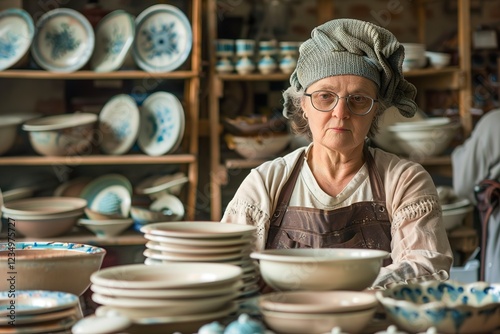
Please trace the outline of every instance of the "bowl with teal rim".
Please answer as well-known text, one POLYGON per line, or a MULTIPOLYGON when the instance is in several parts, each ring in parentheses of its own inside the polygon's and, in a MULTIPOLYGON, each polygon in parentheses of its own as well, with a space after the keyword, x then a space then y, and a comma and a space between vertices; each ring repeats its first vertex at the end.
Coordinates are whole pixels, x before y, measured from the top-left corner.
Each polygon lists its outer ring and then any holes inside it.
POLYGON ((500 285, 483 282, 465 283, 454 281, 442 281, 433 280, 419 283, 400 284, 394 285, 385 290, 376 291, 376 297, 382 305, 388 317, 401 329, 412 332, 425 332, 428 328, 435 327, 438 333, 490 333, 500 326, 500 285))
POLYGON ((0 291, 8 291, 14 284, 15 290, 43 290, 67 292, 79 296, 83 294, 90 285, 90 277, 92 273, 100 269, 106 252, 104 248, 83 244, 67 242, 38 242, 8 242, 0 243, 0 259, 6 266, 7 270, 3 270, 0 276, 0 291))

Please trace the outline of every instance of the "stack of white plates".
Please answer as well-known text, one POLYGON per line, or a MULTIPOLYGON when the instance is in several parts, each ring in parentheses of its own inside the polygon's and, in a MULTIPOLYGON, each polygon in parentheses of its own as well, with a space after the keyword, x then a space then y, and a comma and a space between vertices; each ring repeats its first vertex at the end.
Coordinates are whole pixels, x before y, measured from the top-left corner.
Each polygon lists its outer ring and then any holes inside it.
POLYGON ((96 315, 102 317, 113 315, 118 315, 126 317, 134 324, 138 326, 162 325, 167 326, 191 326, 195 330, 205 323, 226 317, 237 309, 237 305, 234 301, 240 295, 242 271, 239 267, 227 264, 209 263, 194 263, 172 263, 153 266, 142 264, 123 265, 111 267, 95 272, 91 277, 92 300, 101 305, 96 311, 96 315))
POLYGON ((79 304, 78 296, 70 293, 53 291, 37 290, 20 290, 18 291, 4 291, 0 292, 0 299, 2 302, 0 306, 0 333, 71 333, 71 328, 82 316, 79 304))
POLYGON ((146 245, 147 249, 143 252, 146 257, 146 264, 154 264, 190 262, 218 263, 239 266, 243 273, 243 286, 240 291, 239 299, 243 300, 254 295, 258 292, 258 282, 259 278, 258 265, 250 256, 253 247, 256 229, 254 226, 214 222, 185 222, 156 223, 147 225, 141 228, 145 238, 149 240, 146 245))

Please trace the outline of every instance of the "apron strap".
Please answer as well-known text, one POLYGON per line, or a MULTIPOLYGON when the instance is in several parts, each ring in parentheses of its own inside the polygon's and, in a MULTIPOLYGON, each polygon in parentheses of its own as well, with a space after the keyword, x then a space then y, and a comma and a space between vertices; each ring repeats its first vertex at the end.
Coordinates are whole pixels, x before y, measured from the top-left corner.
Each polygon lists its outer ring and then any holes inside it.
POLYGON ((369 176, 370 183, 373 193, 375 201, 381 202, 385 202, 385 194, 384 185, 380 176, 376 168, 376 165, 373 157, 369 150, 367 145, 365 145, 364 150, 364 155, 366 160, 369 176))

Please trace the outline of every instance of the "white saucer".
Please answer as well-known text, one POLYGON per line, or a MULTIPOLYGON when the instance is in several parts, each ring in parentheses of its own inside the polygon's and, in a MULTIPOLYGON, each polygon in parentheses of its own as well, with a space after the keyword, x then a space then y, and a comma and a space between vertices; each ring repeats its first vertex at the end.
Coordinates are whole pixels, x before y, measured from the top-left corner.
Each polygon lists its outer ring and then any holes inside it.
MULTIPOLYGON (((53 291, 37 290, 20 290, 15 292, 16 297, 15 302, 16 309, 15 310, 16 315, 32 315, 56 311, 76 306, 79 300, 77 296, 70 293, 53 291)), ((7 316, 10 312, 7 305, 10 305, 10 300, 15 300, 10 298, 9 291, 0 291, 0 316, 7 316)))
POLYGON ((132 15, 123 10, 115 10, 108 14, 100 20, 96 28, 95 45, 95 49, 90 62, 91 69, 97 72, 109 72, 117 70, 122 66, 131 47, 134 39, 135 31, 135 22, 132 15))
POLYGON ((56 8, 42 15, 38 21, 36 27, 36 33, 31 48, 33 58, 39 66, 46 70, 56 72, 71 72, 76 71, 83 67, 91 57, 94 47, 94 32, 90 23, 82 14, 75 10, 68 8, 56 8))
POLYGON ((107 154, 120 155, 128 152, 135 142, 139 133, 140 121, 139 109, 134 99, 126 94, 119 94, 110 99, 103 107, 99 115, 99 128, 102 138, 100 145, 101 150, 107 154))
POLYGON ((151 156, 159 156, 173 151, 177 149, 181 141, 184 134, 185 124, 185 117, 184 110, 180 102, 175 95, 167 92, 155 92, 145 99, 141 107, 140 132, 139 130, 138 144, 142 151, 151 156))
POLYGON ((184 63, 190 54, 192 47, 192 29, 189 20, 183 12, 175 6, 164 4, 158 4, 150 7, 141 12, 136 19, 136 29, 132 52, 133 57, 137 65, 144 70, 150 72, 168 72, 176 69, 184 63))
POLYGON ((14 8, 9 8, 0 12, 0 27, 2 44, 3 44, 2 48, 8 48, 8 51, 1 52, 0 63, 0 70, 4 70, 10 68, 23 58, 29 49, 31 45, 35 32, 33 20, 29 13, 22 9, 14 8))

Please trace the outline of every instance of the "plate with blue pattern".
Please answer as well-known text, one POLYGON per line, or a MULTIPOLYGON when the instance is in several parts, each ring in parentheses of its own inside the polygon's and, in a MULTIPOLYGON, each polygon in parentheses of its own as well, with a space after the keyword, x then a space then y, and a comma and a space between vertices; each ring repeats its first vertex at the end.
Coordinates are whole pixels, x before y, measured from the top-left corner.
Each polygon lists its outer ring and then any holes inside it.
POLYGON ((16 8, 10 8, 0 12, 0 70, 5 70, 15 65, 20 62, 30 48, 34 35, 35 29, 32 17, 25 10, 16 8))
POLYGON ((86 65, 93 53, 95 36, 94 31, 89 21, 81 14, 75 10, 67 8, 58 8, 45 13, 38 21, 36 27, 36 33, 31 48, 32 55, 37 64, 43 69, 54 72, 74 72, 86 65))
POLYGON ((64 292, 40 290, 16 290, 12 291, 0 291, 0 315, 3 316, 10 314, 9 306, 14 305, 15 313, 17 315, 21 315, 45 313, 70 308, 76 306, 79 300, 79 297, 73 294, 64 292))
POLYGON ((182 140, 184 134, 185 124, 185 117, 184 110, 181 103, 175 95, 167 92, 156 92, 147 97, 144 101, 140 109, 141 117, 138 144, 142 151, 151 156, 158 156, 173 152, 178 148, 182 140))
POLYGON ((148 72, 167 72, 175 70, 185 62, 191 52, 193 40, 192 33, 192 28, 189 20, 182 10, 174 6, 165 4, 158 4, 150 7, 141 12, 136 19, 136 28, 135 37, 132 49, 132 53, 135 63, 142 69, 148 72))
POLYGON ((129 215, 131 205, 132 185, 126 177, 120 174, 111 173, 99 177, 90 182, 81 192, 80 197, 86 199, 88 203, 87 207, 94 211, 106 214, 117 214, 123 217, 128 217, 129 215))
POLYGON ((138 106, 133 98, 126 94, 120 94, 111 98, 103 107, 99 115, 99 131, 102 137, 100 148, 103 153, 115 155, 120 155, 128 152, 134 144, 138 136, 140 123, 140 115, 138 106))
POLYGON ((100 20, 96 28, 95 35, 95 48, 90 63, 91 69, 97 72, 109 72, 119 70, 123 64, 131 48, 134 39, 135 31, 135 21, 133 16, 124 10, 115 10, 108 14, 100 20))

